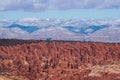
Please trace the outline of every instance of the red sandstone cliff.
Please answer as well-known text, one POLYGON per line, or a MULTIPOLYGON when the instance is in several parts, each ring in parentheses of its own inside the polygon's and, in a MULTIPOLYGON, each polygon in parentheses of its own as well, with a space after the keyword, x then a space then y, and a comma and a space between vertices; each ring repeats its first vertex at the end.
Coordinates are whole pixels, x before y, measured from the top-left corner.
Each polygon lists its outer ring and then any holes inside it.
MULTIPOLYGON (((19 44, 15 43, 16 44, 14 45, 1 45, 0 48, 0 74, 4 76, 5 75, 10 76, 14 76, 26 78, 28 80, 120 80, 120 44, 105 43, 101 43, 87 42, 86 43, 80 42, 75 42, 55 41, 37 41, 37 43, 32 43, 32 40, 31 42, 27 44, 27 43, 23 41, 23 43, 19 44)), ((14 43, 14 42, 11 41, 10 43, 14 43)))

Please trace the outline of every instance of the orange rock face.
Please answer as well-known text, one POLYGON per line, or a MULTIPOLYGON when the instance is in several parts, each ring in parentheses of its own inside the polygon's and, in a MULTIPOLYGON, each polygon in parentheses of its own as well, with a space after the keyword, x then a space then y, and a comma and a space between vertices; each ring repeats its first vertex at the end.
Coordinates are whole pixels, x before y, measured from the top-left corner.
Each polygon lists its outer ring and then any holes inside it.
MULTIPOLYGON (((28 44, 26 42, 21 44, 9 45, 1 45, 0 48, 0 74, 3 75, 18 76, 23 77, 29 80, 120 80, 120 44, 105 43, 83 42, 75 42, 57 41, 41 41, 33 43, 32 42, 28 44)), ((10 41, 10 43, 15 43, 12 41, 10 41)))

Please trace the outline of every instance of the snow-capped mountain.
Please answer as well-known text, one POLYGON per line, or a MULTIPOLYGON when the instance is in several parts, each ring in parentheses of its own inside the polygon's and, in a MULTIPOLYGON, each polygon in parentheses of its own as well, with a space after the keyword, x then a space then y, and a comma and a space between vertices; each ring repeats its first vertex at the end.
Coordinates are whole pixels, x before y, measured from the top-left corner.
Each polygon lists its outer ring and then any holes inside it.
POLYGON ((23 18, 25 19, 21 19, 16 21, 2 20, 0 20, 0 38, 9 38, 26 39, 34 39, 51 40, 66 40, 83 41, 88 41, 105 42, 120 42, 120 19, 114 20, 99 20, 95 19, 91 20, 83 19, 78 20, 72 19, 65 20, 63 19, 46 19, 28 18, 23 18))

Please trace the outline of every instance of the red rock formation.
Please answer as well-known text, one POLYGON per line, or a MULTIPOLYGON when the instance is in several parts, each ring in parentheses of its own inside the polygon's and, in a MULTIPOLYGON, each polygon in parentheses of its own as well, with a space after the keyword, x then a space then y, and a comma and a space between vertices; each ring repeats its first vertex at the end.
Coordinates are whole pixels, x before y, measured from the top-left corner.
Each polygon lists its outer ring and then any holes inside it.
POLYGON ((75 42, 57 41, 42 41, 35 43, 31 43, 27 44, 25 43, 23 44, 7 45, 8 46, 4 45, 0 46, 0 74, 5 74, 9 73, 9 75, 20 76, 27 78, 30 80, 74 80, 120 80, 120 73, 113 73, 105 72, 104 74, 104 71, 100 73, 102 75, 100 76, 89 76, 92 70, 91 67, 93 67, 97 65, 107 65, 116 63, 120 64, 120 44, 105 43, 101 43, 87 42, 86 43, 80 42, 75 42))

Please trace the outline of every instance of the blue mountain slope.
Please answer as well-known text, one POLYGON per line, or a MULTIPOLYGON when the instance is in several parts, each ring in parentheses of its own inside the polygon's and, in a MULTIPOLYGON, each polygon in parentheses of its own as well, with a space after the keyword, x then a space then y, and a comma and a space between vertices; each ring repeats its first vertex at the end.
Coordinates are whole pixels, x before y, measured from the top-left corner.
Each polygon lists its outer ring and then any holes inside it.
POLYGON ((37 30, 42 29, 37 27, 38 26, 25 26, 17 24, 13 24, 9 26, 5 26, 4 28, 13 28, 17 27, 27 32, 31 33, 37 30))
POLYGON ((99 30, 110 26, 108 25, 102 25, 98 26, 92 25, 94 26, 90 26, 78 28, 73 26, 67 26, 63 27, 70 31, 77 34, 86 34, 87 36, 88 32, 85 31, 88 29, 92 29, 93 31, 89 33, 93 33, 99 30))

